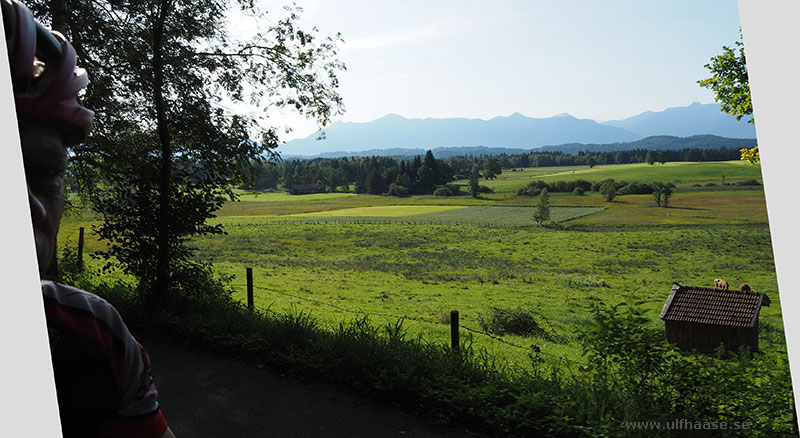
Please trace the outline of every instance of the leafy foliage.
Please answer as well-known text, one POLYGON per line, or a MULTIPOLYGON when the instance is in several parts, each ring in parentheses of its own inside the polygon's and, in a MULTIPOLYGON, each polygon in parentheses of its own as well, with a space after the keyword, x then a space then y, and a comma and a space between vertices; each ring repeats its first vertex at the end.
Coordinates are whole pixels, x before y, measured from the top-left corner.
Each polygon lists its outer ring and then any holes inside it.
POLYGON ((470 175, 469 181, 470 189, 470 193, 473 198, 478 198, 479 194, 480 185, 479 184, 479 180, 480 176, 479 171, 477 164, 475 164, 472 169, 470 175))
POLYGON ((617 194, 617 188, 616 183, 612 180, 605 182, 601 185, 599 191, 604 195, 606 202, 610 202, 614 200, 617 194))
MULTIPOLYGON (((249 41, 237 41, 225 32, 224 18, 230 3, 225 0, 171 0, 131 2, 66 0, 62 2, 34 0, 28 4, 40 19, 59 17, 66 24, 81 65, 89 71, 92 79, 84 100, 97 113, 93 134, 86 143, 73 149, 73 176, 104 220, 97 228, 98 235, 112 244, 104 256, 119 261, 125 271, 138 278, 140 291, 151 305, 160 300, 167 291, 187 289, 175 282, 192 276, 182 274, 194 271, 185 242, 190 236, 222 233, 222 227, 205 223, 222 204, 224 197, 236 198, 231 185, 250 178, 248 162, 275 156, 272 150, 279 142, 276 128, 262 128, 262 117, 227 110, 229 102, 250 104, 262 110, 269 107, 289 107, 317 120, 323 126, 341 109, 336 72, 345 67, 335 58, 338 36, 319 41, 316 32, 306 32, 296 27, 299 9, 287 9, 287 15, 249 41)), ((257 21, 261 15, 251 1, 238 4, 257 21)))
POLYGON ((760 162, 760 156, 758 147, 757 145, 751 148, 743 148, 740 150, 741 154, 741 159, 747 161, 751 165, 755 164, 760 162))
MULTIPOLYGON (((753 112, 749 84, 745 54, 743 44, 741 40, 735 42, 735 47, 722 46, 722 54, 712 57, 710 63, 703 66, 713 74, 710 78, 699 80, 698 84, 702 87, 708 88, 714 92, 716 101, 721 104, 721 110, 734 116, 739 120, 746 116, 751 116, 753 112)), ((752 116, 747 122, 754 123, 752 116)))
POLYGON ((502 173, 501 165, 498 159, 494 157, 490 157, 485 160, 484 178, 488 180, 495 178, 502 173))
POLYGON ((550 200, 548 192, 546 188, 541 191, 534 215, 534 219, 540 227, 546 221, 550 220, 550 200))
POLYGON ((651 185, 652 189, 652 196, 654 200, 657 204, 657 206, 661 207, 663 202, 663 207, 667 208, 669 200, 673 193, 675 186, 673 183, 668 183, 656 182, 651 185))
POLYGON ((482 329, 487 332, 500 335, 509 334, 513 334, 523 336, 535 336, 547 339, 549 337, 543 328, 540 327, 535 318, 535 312, 521 308, 509 309, 492 307, 487 317, 479 313, 478 318, 478 322, 482 329))
MULTIPOLYGON (((704 66, 712 73, 712 77, 698 81, 699 86, 711 89, 715 95, 715 100, 721 104, 721 110, 735 116, 738 121, 747 116, 752 116, 753 111, 744 48, 741 39, 735 42, 735 47, 722 46, 722 54, 712 57, 710 63, 704 66)), ((753 147, 740 149, 742 159, 752 165, 760 161, 757 145, 753 147)), ((752 117, 747 121, 754 124, 754 118, 752 117)))
MULTIPOLYGON (((594 318, 584 337, 584 355, 591 364, 585 369, 586 383, 592 385, 600 406, 595 415, 608 415, 620 424, 641 421, 659 422, 666 424, 675 419, 684 418, 702 422, 723 421, 730 425, 747 423, 747 436, 770 436, 791 433, 791 384, 787 363, 775 355, 752 354, 748 352, 724 354, 720 351, 712 357, 680 352, 665 341, 660 333, 648 325, 647 318, 635 302, 609 306, 596 300, 591 306, 594 318)), ((709 436, 726 436, 721 430, 709 436)), ((646 434, 653 431, 639 430, 646 434)))

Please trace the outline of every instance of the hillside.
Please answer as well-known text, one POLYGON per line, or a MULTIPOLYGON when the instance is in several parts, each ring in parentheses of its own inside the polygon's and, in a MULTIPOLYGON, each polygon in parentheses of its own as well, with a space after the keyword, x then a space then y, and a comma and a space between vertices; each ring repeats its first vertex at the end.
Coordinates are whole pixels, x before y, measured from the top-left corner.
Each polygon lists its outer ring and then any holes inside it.
MULTIPOLYGON (((278 149, 283 156, 339 156, 382 155, 397 156, 418 155, 420 150, 451 148, 468 148, 507 149, 503 151, 491 151, 486 154, 514 153, 546 146, 584 144, 594 145, 628 143, 655 136, 690 137, 704 135, 732 138, 755 138, 754 125, 721 112, 718 104, 693 104, 683 107, 669 108, 660 112, 648 111, 623 120, 600 122, 588 119, 580 119, 565 113, 547 118, 531 118, 518 113, 505 117, 496 117, 489 120, 458 118, 432 119, 410 119, 393 113, 370 122, 336 122, 325 129, 325 138, 319 141, 317 133, 287 142, 278 149)), ((483 151, 457 153, 461 155, 481 155, 483 151)))

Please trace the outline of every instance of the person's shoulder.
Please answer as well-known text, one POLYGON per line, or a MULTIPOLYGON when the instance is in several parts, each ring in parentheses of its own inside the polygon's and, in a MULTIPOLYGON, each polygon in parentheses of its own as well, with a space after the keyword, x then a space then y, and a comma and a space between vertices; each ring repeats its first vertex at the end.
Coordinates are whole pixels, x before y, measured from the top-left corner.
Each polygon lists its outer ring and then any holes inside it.
POLYGON ((41 286, 44 297, 60 301, 61 302, 74 304, 80 302, 84 302, 88 305, 93 305, 103 307, 107 306, 113 308, 113 306, 100 296, 78 288, 49 280, 41 280, 41 286))
POLYGON ((117 310, 106 300, 92 293, 74 287, 51 281, 43 280, 41 286, 45 308, 45 314, 48 325, 75 327, 84 327, 88 325, 95 325, 100 326, 105 330, 110 330, 115 337, 124 338, 129 336, 127 328, 117 310))

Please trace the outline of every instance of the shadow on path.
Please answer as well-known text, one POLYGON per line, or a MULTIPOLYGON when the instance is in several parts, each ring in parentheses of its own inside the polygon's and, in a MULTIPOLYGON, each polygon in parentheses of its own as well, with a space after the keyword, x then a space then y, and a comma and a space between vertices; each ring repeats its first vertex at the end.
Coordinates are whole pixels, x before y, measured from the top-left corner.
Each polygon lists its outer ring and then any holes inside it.
POLYGON ((161 408, 171 428, 178 438, 199 437, 211 438, 246 437, 307 437, 322 438, 395 437, 450 438, 469 436, 466 432, 444 431, 435 429, 416 417, 397 410, 374 406, 359 398, 324 387, 317 387, 289 381, 268 370, 224 358, 200 354, 155 340, 149 335, 138 338, 152 357, 153 377, 158 389, 161 408))

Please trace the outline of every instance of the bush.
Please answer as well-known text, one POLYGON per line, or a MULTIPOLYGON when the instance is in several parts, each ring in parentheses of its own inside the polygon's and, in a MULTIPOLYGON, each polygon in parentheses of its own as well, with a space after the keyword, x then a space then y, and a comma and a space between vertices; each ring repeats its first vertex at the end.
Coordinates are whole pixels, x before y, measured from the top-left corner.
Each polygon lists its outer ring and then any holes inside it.
POLYGON ((491 193, 495 192, 490 188, 486 186, 480 185, 479 184, 478 191, 480 193, 491 193))
MULTIPOLYGON (((721 350, 712 356, 681 352, 674 346, 666 342, 660 330, 653 328, 644 312, 633 304, 605 305, 596 300, 590 307, 594 316, 589 330, 582 335, 584 356, 590 364, 580 378, 591 388, 592 400, 597 408, 591 408, 581 414, 601 418, 607 416, 616 417, 616 423, 641 420, 667 422, 677 418, 697 419, 713 419, 717 421, 749 423, 748 436, 787 436, 791 429, 791 384, 787 366, 778 355, 752 354, 748 352, 723 354, 721 350)), ((723 434, 710 434, 705 436, 728 436, 723 434)))
POLYGON ((534 312, 519 308, 515 309, 495 308, 490 309, 489 315, 485 317, 479 313, 477 317, 479 324, 483 330, 490 333, 499 335, 512 334, 523 336, 535 336, 547 338, 547 333, 539 326, 534 317, 534 312))
POLYGON ((574 188, 574 183, 571 184, 567 182, 563 181, 556 181, 551 184, 548 190, 554 192, 571 192, 574 188))
POLYGON ((590 191, 593 184, 588 181, 578 179, 580 180, 575 180, 574 183, 575 187, 579 187, 583 189, 585 191, 590 191))
POLYGON ((612 179, 602 184, 600 188, 600 192, 604 195, 606 201, 609 202, 613 201, 617 194, 616 184, 612 179))
POLYGON ((432 195, 437 196, 456 196, 460 194, 460 187, 456 185, 452 184, 447 184, 437 187, 432 195))
POLYGON ((740 186, 761 186, 762 184, 758 181, 754 179, 749 179, 751 180, 747 180, 736 182, 735 185, 740 186))
POLYGON ((623 185, 618 191, 618 195, 637 194, 653 194, 653 188, 650 184, 633 182, 623 185))
POLYGON ((409 195, 409 189, 401 185, 395 183, 391 183, 389 187, 388 195, 392 196, 401 197, 405 197, 409 195))
POLYGON ((614 184, 614 185, 616 189, 616 183, 614 179, 606 179, 606 180, 594 182, 591 186, 591 191, 596 192, 600 192, 602 191, 602 187, 608 184, 614 184))
POLYGON ((550 189, 550 186, 542 181, 537 180, 530 183, 526 186, 518 190, 517 194, 521 196, 526 196, 535 197, 539 195, 542 189, 550 189))
POLYGON ((583 188, 578 186, 573 190, 573 194, 579 196, 580 196, 584 195, 585 191, 583 188))

